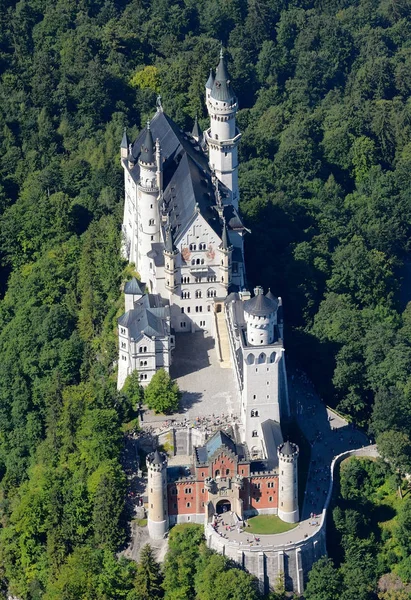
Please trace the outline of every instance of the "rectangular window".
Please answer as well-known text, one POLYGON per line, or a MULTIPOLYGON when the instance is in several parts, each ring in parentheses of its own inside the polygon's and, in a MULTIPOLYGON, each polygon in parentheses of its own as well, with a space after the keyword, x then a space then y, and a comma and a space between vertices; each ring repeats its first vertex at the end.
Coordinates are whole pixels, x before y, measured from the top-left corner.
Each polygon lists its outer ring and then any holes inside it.
POLYGON ((192 490, 192 488, 186 488, 185 490, 185 494, 191 494, 192 490))
POLYGON ((191 506, 190 502, 187 502, 186 505, 187 509, 188 508, 191 506))
POLYGON ((181 313, 184 313, 184 307, 181 307, 181 313))

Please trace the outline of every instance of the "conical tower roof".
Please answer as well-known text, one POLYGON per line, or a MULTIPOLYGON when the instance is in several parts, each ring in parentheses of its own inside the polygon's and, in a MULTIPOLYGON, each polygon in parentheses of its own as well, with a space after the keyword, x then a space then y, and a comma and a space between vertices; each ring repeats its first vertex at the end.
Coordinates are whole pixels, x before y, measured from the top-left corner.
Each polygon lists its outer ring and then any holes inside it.
POLYGON ((278 309, 279 303, 278 298, 271 292, 270 287, 265 297, 273 302, 278 309))
POLYGON ((280 447, 280 453, 286 456, 292 456, 296 451, 297 447, 293 444, 288 440, 280 447))
POLYGON ((215 78, 214 77, 213 71, 211 68, 210 71, 209 77, 206 84, 206 88, 208 89, 212 89, 214 82, 215 78))
POLYGON ((221 50, 220 55, 220 59, 219 63, 217 67, 216 74, 211 91, 211 97, 216 100, 224 102, 228 102, 233 100, 235 96, 234 92, 231 86, 230 79, 224 57, 223 50, 221 50))
POLYGON ((150 128, 150 124, 148 121, 147 124, 146 135, 143 143, 141 147, 141 153, 139 158, 140 162, 147 164, 155 164, 155 154, 154 143, 152 135, 150 128))
POLYGON ((152 464, 161 465, 163 462, 160 454, 158 450, 159 449, 156 449, 153 455, 153 457, 152 464))
POLYGON ((202 132, 200 126, 199 126, 197 117, 196 115, 195 119, 192 132, 191 134, 194 139, 200 140, 202 137, 202 132))
POLYGON ((123 135, 120 148, 127 149, 128 149, 129 145, 126 131, 126 127, 124 127, 123 135))
POLYGON ((258 287, 255 290, 256 294, 253 298, 244 302, 244 309, 248 314, 256 316, 266 316, 276 311, 278 306, 278 302, 275 302, 265 296, 264 296, 262 288, 258 287))

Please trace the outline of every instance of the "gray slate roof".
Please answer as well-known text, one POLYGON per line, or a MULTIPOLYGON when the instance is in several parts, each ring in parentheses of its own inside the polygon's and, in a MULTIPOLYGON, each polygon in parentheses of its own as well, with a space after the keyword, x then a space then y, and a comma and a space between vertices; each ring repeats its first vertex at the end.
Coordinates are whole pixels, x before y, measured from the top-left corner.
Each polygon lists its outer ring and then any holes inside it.
POLYGON ((199 125, 197 117, 195 117, 195 119, 191 135, 192 135, 193 138, 196 138, 201 139, 203 134, 199 125))
POLYGON ((145 291, 145 284, 140 282, 134 277, 133 278, 125 283, 124 288, 124 294, 140 295, 144 295, 145 291))
POLYGON ((159 449, 156 449, 153 455, 153 458, 152 463, 157 465, 161 465, 163 461, 162 460, 161 456, 158 450, 159 449))
POLYGON ((140 154, 139 159, 142 163, 149 164, 155 164, 155 154, 153 137, 151 131, 149 124, 147 126, 144 140, 141 146, 141 150, 140 154))
POLYGON ((128 328, 129 332, 129 337, 135 340, 140 339, 142 335, 160 337, 165 337, 168 333, 166 322, 169 312, 169 307, 162 304, 161 297, 157 295, 148 294, 134 304, 134 308, 123 314, 118 320, 118 325, 128 328))
POLYGON ((290 442, 291 441, 287 440, 280 449, 280 451, 283 455, 290 456, 294 454, 297 450, 297 448, 295 444, 290 443, 290 442))
POLYGON ((206 84, 206 88, 211 90, 213 86, 214 82, 214 76, 213 71, 211 68, 210 71, 209 77, 206 84))
POLYGON ((258 294, 251 299, 244 302, 244 310, 249 314, 256 316, 266 316, 276 311, 277 310, 278 302, 277 304, 262 294, 258 294))
POLYGON ((228 103, 232 103, 236 100, 234 91, 231 86, 230 77, 227 68, 225 60, 222 52, 221 51, 219 63, 217 67, 215 79, 212 86, 211 91, 211 97, 215 100, 228 103))
POLYGON ((121 146, 119 147, 123 148, 128 149, 128 140, 126 130, 126 128, 124 128, 123 137, 122 136, 121 146))
MULTIPOLYGON (((207 157, 192 137, 182 132, 174 122, 162 111, 157 111, 150 122, 150 130, 153 138, 159 140, 163 159, 164 207, 168 215, 174 244, 178 244, 180 237, 195 217, 198 208, 201 214, 221 239, 222 233, 222 223, 217 211, 215 191, 211 178, 211 172, 207 157)), ((132 156, 135 163, 130 172, 135 182, 139 182, 140 170, 138 161, 147 131, 143 129, 132 146, 132 156)), ((229 230, 240 230, 244 228, 238 213, 232 205, 226 205, 223 209, 223 214, 229 230)), ((223 200, 229 196, 229 191, 223 184, 219 182, 219 190, 223 200)))

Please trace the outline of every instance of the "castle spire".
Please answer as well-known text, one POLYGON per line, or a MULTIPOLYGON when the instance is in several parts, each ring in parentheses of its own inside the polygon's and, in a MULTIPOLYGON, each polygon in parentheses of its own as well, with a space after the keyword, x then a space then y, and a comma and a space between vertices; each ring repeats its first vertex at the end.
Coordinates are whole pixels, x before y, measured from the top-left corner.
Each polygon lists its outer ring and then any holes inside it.
POLYGON ((213 69, 211 67, 210 69, 210 73, 208 79, 206 83, 206 88, 211 90, 213 86, 215 78, 213 73, 213 69))
POLYGON ((123 135, 120 148, 128 150, 128 146, 129 146, 127 135, 127 130, 125 126, 124 128, 123 135))
POLYGON ((150 123, 151 122, 147 121, 146 135, 143 143, 141 147, 140 162, 147 164, 155 164, 155 158, 154 143, 150 127, 150 123))
POLYGON ((224 56, 223 48, 221 48, 220 55, 220 60, 216 70, 216 74, 211 91, 211 98, 212 98, 221 102, 227 102, 231 101, 235 99, 235 94, 231 86, 230 78, 224 56))
POLYGON ((203 135, 200 127, 198 123, 197 115, 196 115, 192 131, 191 136, 198 142, 199 142, 203 135))

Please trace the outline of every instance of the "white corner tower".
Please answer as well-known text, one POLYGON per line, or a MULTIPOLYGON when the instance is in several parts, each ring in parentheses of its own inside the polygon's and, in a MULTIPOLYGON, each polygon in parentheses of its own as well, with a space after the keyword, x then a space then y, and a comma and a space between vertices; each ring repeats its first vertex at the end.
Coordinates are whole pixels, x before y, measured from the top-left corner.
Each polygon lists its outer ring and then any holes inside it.
POLYGON ((231 192, 231 201, 237 210, 239 200, 238 177, 238 153, 237 148, 241 135, 236 126, 236 115, 238 108, 238 101, 232 88, 223 53, 221 49, 219 65, 217 66, 215 78, 211 70, 206 86, 206 103, 210 119, 210 127, 205 133, 205 138, 209 151, 209 163, 211 168, 215 173, 217 177, 231 192))
POLYGON ((155 539, 162 539, 168 530, 169 526, 167 504, 167 480, 166 476, 167 462, 166 455, 157 451, 148 455, 146 459, 148 471, 148 529, 150 538, 155 539))
POLYGON ((298 461, 299 449, 296 444, 287 441, 278 448, 279 470, 278 514, 279 518, 288 523, 296 523, 299 519, 298 494, 298 461))
POLYGON ((141 152, 138 161, 140 172, 140 176, 137 191, 137 222, 138 226, 137 235, 137 256, 136 267, 142 279, 147 282, 150 291, 152 291, 153 287, 147 254, 152 250, 151 245, 160 241, 160 221, 158 199, 160 191, 159 187, 161 178, 158 172, 158 164, 157 156, 160 151, 159 146, 155 147, 148 121, 145 139, 141 148, 141 152))

